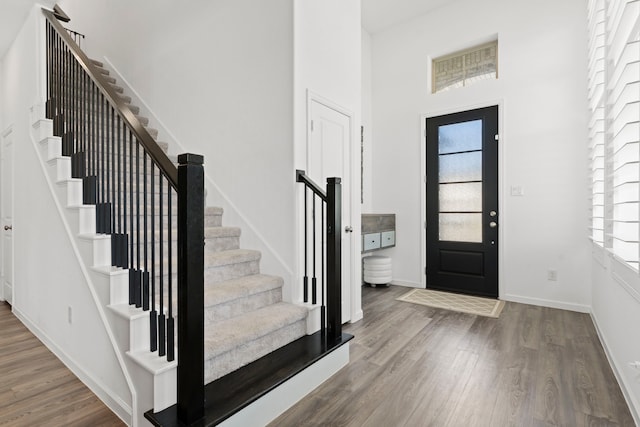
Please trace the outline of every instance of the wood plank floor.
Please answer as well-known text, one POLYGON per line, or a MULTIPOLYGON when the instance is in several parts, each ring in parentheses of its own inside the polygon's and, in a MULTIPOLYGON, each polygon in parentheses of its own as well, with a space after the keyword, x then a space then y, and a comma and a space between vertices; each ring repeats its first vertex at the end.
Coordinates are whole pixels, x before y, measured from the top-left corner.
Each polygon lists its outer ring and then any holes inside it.
POLYGON ((10 306, 0 301, 0 426, 112 426, 124 426, 123 422, 112 412, 53 354, 12 314, 10 306))
POLYGON ((364 320, 345 327, 345 332, 353 333, 350 364, 272 423, 272 427, 297 426, 434 426, 438 427, 497 426, 633 426, 634 422, 604 353, 589 315, 508 302, 498 320, 437 309, 394 300, 410 289, 392 286, 388 288, 363 288, 364 320))

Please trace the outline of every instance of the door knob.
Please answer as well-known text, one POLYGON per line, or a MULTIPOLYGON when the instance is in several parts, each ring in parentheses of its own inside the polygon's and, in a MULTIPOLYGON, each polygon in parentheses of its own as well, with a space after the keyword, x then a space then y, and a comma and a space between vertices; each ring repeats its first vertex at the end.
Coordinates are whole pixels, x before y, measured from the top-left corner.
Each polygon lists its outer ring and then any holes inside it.
POLYGON ((353 228, 350 226, 345 226, 345 232, 351 233, 353 232, 353 228))
POLYGON ((10 225, 5 225, 4 228, 5 231, 12 230, 12 226, 10 225))
POLYGON ((493 221, 492 220, 489 224, 489 227, 492 228, 496 228, 497 226, 497 222, 493 221))

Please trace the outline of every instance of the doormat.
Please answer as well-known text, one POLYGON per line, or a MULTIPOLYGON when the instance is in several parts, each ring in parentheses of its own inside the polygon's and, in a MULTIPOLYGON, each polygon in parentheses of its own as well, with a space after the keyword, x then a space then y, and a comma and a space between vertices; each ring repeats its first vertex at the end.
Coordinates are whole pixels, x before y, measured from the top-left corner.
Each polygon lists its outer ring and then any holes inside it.
POLYGON ((487 317, 498 318, 504 306, 504 301, 466 295, 422 289, 415 289, 397 298, 397 300, 438 308, 467 313, 487 317))

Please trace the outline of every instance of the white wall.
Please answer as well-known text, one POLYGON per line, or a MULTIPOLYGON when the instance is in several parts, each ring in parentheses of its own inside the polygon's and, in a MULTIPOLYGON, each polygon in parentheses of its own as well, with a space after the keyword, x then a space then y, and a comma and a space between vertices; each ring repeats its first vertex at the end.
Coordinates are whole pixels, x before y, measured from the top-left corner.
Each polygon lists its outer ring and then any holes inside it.
POLYGON ((421 118, 493 104, 500 103, 500 246, 500 296, 505 299, 587 311, 590 303, 587 238, 586 147, 587 112, 586 95, 586 8, 583 0, 524 2, 459 0, 426 15, 373 36, 373 119, 375 126, 373 170, 373 211, 397 213, 397 247, 388 251, 394 261, 394 278, 410 286, 424 286, 423 216, 421 203, 423 187, 421 118), (497 34, 499 39, 499 79, 435 95, 429 92, 429 70, 431 58, 491 39, 497 34), (509 189, 516 184, 524 188, 524 197, 511 197, 509 189), (558 282, 547 281, 547 269, 558 270, 558 282))
POLYGON ((122 417, 131 412, 132 398, 131 393, 89 289, 49 188, 30 135, 30 108, 43 97, 39 91, 38 62, 41 51, 37 36, 44 33, 44 20, 39 8, 35 7, 3 59, 0 74, 1 113, 0 122, 4 131, 10 124, 13 129, 14 161, 14 194, 13 217, 14 259, 13 311, 59 358, 97 394, 109 403, 117 402, 113 409, 122 417), (72 322, 68 321, 68 308, 72 308, 72 322))
MULTIPOLYGON (((295 165, 297 169, 307 169, 307 95, 309 91, 352 113, 351 188, 351 225, 356 232, 348 235, 343 233, 343 238, 352 238, 352 265, 343 267, 352 269, 351 282, 344 285, 351 286, 351 321, 355 321, 362 317, 361 302, 360 233, 360 143, 361 105, 362 100, 360 0, 295 0, 294 5, 294 127, 295 165)), ((298 272, 301 272, 302 258, 298 257, 298 272)))
POLYGON ((363 157, 363 192, 362 213, 371 213, 372 208, 373 190, 372 184, 373 182, 373 137, 374 133, 372 111, 372 80, 373 76, 372 63, 372 41, 371 36, 364 28, 361 33, 362 47, 362 124, 364 128, 363 157))
POLYGON ((97 0, 90 2, 79 0, 64 0, 59 3, 71 18, 70 27, 87 34, 86 50, 97 59, 105 58, 116 68, 172 135, 161 133, 158 139, 181 144, 185 150, 204 155, 206 173, 233 204, 223 199, 217 189, 207 183, 208 205, 225 207, 224 225, 242 226, 241 247, 263 250, 262 272, 283 275, 288 283, 294 269, 294 179, 292 135, 293 129, 293 81, 292 0, 261 2, 245 0, 200 0, 177 4, 169 0, 97 0))

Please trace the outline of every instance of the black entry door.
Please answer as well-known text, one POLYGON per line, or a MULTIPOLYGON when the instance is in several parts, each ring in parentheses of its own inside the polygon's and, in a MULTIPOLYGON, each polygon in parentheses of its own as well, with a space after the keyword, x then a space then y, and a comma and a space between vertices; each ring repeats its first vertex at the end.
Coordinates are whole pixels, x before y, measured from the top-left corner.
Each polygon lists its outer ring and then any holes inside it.
POLYGON ((427 137, 426 141, 427 187, 427 243, 427 288, 493 297, 498 296, 498 146, 498 106, 468 111, 426 119, 427 137))

